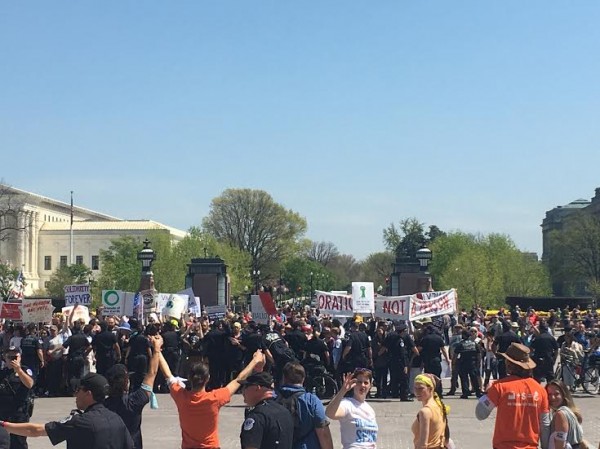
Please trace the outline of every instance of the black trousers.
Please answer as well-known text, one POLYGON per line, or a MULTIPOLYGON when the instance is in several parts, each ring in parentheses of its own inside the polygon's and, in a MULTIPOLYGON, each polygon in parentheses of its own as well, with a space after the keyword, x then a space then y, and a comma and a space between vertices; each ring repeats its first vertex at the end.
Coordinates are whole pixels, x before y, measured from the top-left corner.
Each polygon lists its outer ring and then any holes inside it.
POLYGON ((77 386, 78 381, 82 378, 85 361, 83 355, 74 355, 68 359, 67 365, 67 369, 68 389, 70 393, 74 392, 77 386))
POLYGON ((479 371, 477 366, 473 365, 468 365, 459 367, 459 373, 462 389, 462 396, 468 396, 472 391, 469 387, 469 379, 473 388, 473 389, 477 396, 481 395, 481 391, 479 377, 479 371))
MULTIPOLYGON (((433 374, 439 378, 441 375, 442 370, 441 363, 441 358, 435 357, 428 360, 424 360, 424 372, 427 373, 433 374)), ((436 388, 436 391, 441 398, 443 394, 441 381, 436 388)))
POLYGON ((376 366, 374 369, 374 383, 377 390, 377 396, 382 398, 386 398, 390 392, 392 396, 398 395, 398 380, 396 372, 396 366, 392 367, 393 363, 388 366, 387 364, 382 366, 376 366), (389 387, 387 382, 388 374, 388 368, 390 375, 390 382, 389 387))

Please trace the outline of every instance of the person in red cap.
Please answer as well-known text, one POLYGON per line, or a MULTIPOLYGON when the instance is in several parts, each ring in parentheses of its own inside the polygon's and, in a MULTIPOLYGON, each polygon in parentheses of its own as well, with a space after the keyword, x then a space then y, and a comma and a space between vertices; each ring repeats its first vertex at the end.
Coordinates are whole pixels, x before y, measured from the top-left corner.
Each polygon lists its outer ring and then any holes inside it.
POLYGON ((498 353, 505 358, 508 376, 493 383, 477 403, 475 414, 478 420, 486 419, 495 407, 497 411, 493 440, 493 449, 537 449, 540 442, 542 449, 546 449, 548 445, 550 426, 550 416, 548 396, 546 391, 532 376, 532 372, 536 365, 530 357, 530 351, 528 347, 519 343, 511 343, 505 353, 498 353))

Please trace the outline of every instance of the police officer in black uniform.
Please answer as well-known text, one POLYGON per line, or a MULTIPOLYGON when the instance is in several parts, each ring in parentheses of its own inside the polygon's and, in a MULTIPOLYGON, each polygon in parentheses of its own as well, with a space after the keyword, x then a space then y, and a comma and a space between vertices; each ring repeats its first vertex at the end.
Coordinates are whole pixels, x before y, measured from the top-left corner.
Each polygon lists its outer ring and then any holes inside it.
POLYGON ((461 398, 466 400, 469 396, 471 391, 469 387, 469 379, 477 397, 482 396, 480 385, 479 372, 478 368, 481 362, 481 344, 470 338, 470 334, 468 330, 463 330, 461 334, 462 340, 455 346, 453 358, 458 370, 462 387, 462 393, 461 398))
POLYGON ((72 335, 63 343, 63 347, 68 349, 67 364, 67 388, 69 392, 73 392, 78 384, 82 376, 85 363, 85 358, 91 347, 86 335, 82 331, 80 323, 77 321, 73 327, 72 335))
POLYGON ((21 356, 23 364, 27 366, 33 372, 33 376, 37 379, 40 370, 44 365, 44 358, 42 348, 42 341, 36 334, 36 323, 29 323, 26 329, 26 336, 21 341, 21 356))
POLYGON ((131 436, 121 418, 115 413, 104 407, 103 403, 108 387, 108 383, 104 377, 95 373, 91 373, 81 378, 76 394, 76 405, 78 409, 65 419, 44 424, 28 423, 19 423, 0 421, 0 425, 13 435, 18 435, 30 437, 48 436, 53 446, 66 440, 68 449, 132 449, 133 445, 131 436))
MULTIPOLYGON (((10 347, 4 354, 5 367, 0 372, 0 420, 8 420, 20 423, 28 423, 30 416, 30 408, 33 398, 31 394, 34 383, 34 376, 32 371, 27 366, 21 365, 21 352, 19 348, 14 347, 10 347)), ((11 443, 10 447, 13 449, 27 449, 28 445, 25 436, 11 435, 11 443)))
POLYGON ((282 405, 273 400, 273 379, 271 375, 263 371, 249 376, 246 380, 242 382, 244 401, 250 408, 246 410, 244 422, 242 426, 240 437, 242 449, 291 449, 293 444, 294 420, 291 413, 282 405))
POLYGON ((540 383, 544 378, 547 383, 554 379, 554 367, 559 351, 559 346, 556 340, 549 332, 548 326, 545 322, 541 322, 538 327, 539 335, 536 336, 532 342, 530 348, 533 352, 532 358, 536 363, 533 373, 535 379, 540 383))

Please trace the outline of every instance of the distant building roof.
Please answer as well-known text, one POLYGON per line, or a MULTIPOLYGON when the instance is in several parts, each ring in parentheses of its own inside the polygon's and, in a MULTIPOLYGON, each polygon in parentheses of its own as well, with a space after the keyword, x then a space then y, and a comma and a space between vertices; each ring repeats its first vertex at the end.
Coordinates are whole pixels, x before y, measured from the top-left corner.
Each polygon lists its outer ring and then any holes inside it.
MULTIPOLYGON (((160 230, 168 230, 174 237, 183 238, 187 235, 187 232, 150 220, 120 220, 118 221, 74 221, 73 226, 73 231, 128 231, 137 230, 141 231, 160 230)), ((40 231, 70 231, 70 222, 46 222, 41 226, 40 231)))
POLYGON ((591 204, 591 200, 582 199, 578 199, 576 200, 571 202, 566 205, 562 206, 559 206, 559 208, 564 208, 579 209, 584 208, 591 204))

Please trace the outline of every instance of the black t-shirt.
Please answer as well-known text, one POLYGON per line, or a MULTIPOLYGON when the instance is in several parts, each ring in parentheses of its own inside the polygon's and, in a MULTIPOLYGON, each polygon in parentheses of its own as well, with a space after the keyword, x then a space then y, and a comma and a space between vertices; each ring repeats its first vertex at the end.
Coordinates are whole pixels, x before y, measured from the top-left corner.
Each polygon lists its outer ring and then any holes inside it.
POLYGON ((367 364, 367 350, 370 346, 369 338, 364 332, 358 331, 348 333, 348 340, 347 345, 351 348, 347 356, 346 360, 355 363, 360 363, 367 364))
POLYGON ((285 334, 285 339, 288 343, 289 347, 293 350, 299 359, 303 350, 304 350, 304 346, 307 340, 306 335, 299 329, 294 329, 285 334))
POLYGON ((45 430, 53 446, 66 440, 68 449, 133 449, 133 440, 122 419, 116 414, 106 408, 101 404, 95 403, 86 409, 85 413, 75 413, 63 420, 50 422, 45 425, 45 430))
POLYGON ((322 339, 314 337, 306 341, 305 347, 305 351, 307 355, 313 354, 319 357, 321 362, 326 365, 330 362, 329 361, 326 356, 328 349, 326 343, 322 339))
POLYGON ((261 336, 255 332, 242 334, 242 344, 246 349, 245 354, 245 358, 249 360, 258 349, 266 349, 266 347, 261 336))
POLYGON ((21 340, 22 360, 23 364, 27 365, 31 367, 37 367, 40 362, 37 352, 38 350, 42 349, 42 342, 37 336, 29 334, 21 340))
POLYGON ((400 364, 401 366, 405 366, 407 362, 407 354, 406 347, 405 343, 400 334, 396 331, 387 334, 384 341, 383 345, 387 348, 390 359, 392 363, 400 364))
POLYGON ((145 405, 149 403, 148 393, 140 388, 130 393, 117 397, 108 397, 104 403, 105 407, 120 416, 129 431, 133 441, 133 445, 134 449, 142 449, 142 434, 141 430, 142 416, 142 412, 145 405))
POLYGON ((144 334, 137 333, 130 338, 129 343, 130 350, 129 354, 129 358, 132 358, 136 356, 148 356, 148 349, 152 347, 149 340, 144 334))
POLYGON ((511 330, 499 334, 501 335, 495 337, 494 341, 497 346, 497 352, 503 353, 507 350, 511 343, 520 343, 520 340, 516 334, 511 330))
POLYGON ((96 358, 100 359, 113 358, 114 356, 114 346, 117 342, 117 338, 115 334, 108 330, 95 335, 92 340, 92 346, 94 347, 96 358))
POLYGON ((446 345, 443 339, 439 334, 435 333, 431 333, 423 336, 420 341, 421 353, 423 360, 439 359, 441 356, 440 350, 446 345))
POLYGON ((268 400, 262 402, 246 413, 246 418, 242 426, 240 437, 242 449, 246 448, 269 449, 291 449, 293 444, 294 422, 292 415, 285 407, 273 400, 268 400))
POLYGON ((537 360, 544 358, 547 359, 552 359, 554 354, 559 348, 558 344, 555 338, 551 335, 545 332, 535 337, 530 346, 533 352, 532 357, 537 360))
POLYGON ((163 342, 163 351, 167 350, 171 351, 175 351, 179 349, 180 345, 180 334, 175 331, 167 331, 162 334, 163 342))
POLYGON ((86 348, 88 348, 90 344, 88 340, 86 335, 82 333, 72 334, 63 344, 63 347, 68 348, 69 352, 68 354, 69 358, 78 357, 83 357, 86 348))
POLYGON ((226 343, 227 333, 220 329, 212 329, 205 335, 206 355, 211 359, 224 359, 226 347, 226 343))

